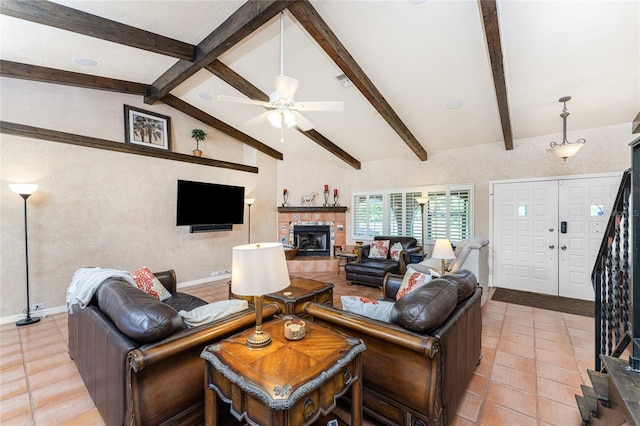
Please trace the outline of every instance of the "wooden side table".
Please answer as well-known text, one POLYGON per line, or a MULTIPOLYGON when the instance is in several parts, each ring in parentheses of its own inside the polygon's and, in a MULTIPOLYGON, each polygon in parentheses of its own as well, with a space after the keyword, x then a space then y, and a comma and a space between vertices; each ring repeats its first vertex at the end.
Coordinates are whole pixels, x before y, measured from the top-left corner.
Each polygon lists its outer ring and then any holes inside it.
POLYGON ((362 425, 362 403, 361 354, 366 348, 365 344, 360 340, 312 323, 306 322, 306 335, 302 340, 290 341, 284 337, 284 319, 278 319, 263 324, 263 328, 271 334, 272 344, 264 349, 254 350, 246 347, 246 336, 254 331, 251 329, 205 348, 201 355, 205 360, 205 425, 218 425, 217 398, 229 404, 231 412, 238 420, 245 421, 252 425, 267 426, 290 426, 309 425, 321 416, 329 413, 335 406, 337 398, 351 390, 351 425, 358 426, 362 425))
POLYGON ((357 258, 357 254, 350 252, 337 252, 336 251, 335 256, 339 258, 338 269, 338 276, 340 273, 340 267, 345 268, 346 264, 347 264, 352 261, 353 261, 357 258), (343 264, 343 260, 345 261, 343 264))
MULTIPOLYGON (((333 306, 333 292, 334 284, 294 276, 290 276, 290 286, 281 291, 264 295, 264 303, 274 303, 279 304, 281 315, 294 315, 302 317, 306 316, 302 307, 308 302, 318 303, 333 306)), ((240 296, 232 294, 231 283, 229 285, 229 298, 238 298, 246 300, 250 303, 253 303, 253 296, 240 296)))

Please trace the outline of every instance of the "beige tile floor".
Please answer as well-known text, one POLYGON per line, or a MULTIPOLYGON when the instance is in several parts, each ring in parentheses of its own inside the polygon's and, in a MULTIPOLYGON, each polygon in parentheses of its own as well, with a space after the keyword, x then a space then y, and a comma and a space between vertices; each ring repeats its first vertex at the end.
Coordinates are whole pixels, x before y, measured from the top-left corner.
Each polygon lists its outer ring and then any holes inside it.
MULTIPOLYGON (((493 301, 489 301, 483 308, 483 359, 470 382, 453 423, 459 425, 579 425, 580 419, 573 395, 580 392, 580 383, 588 383, 586 370, 593 367, 594 324, 592 318, 584 317, 493 301)), ((67 314, 57 314, 45 318, 37 324, 24 327, 7 324, 0 327, 0 425, 100 425, 104 424, 66 350, 67 337, 67 314)), ((349 294, 378 297, 381 291, 369 287, 345 285, 344 273, 328 272, 300 273, 298 275, 335 283, 334 304, 340 306, 340 295, 349 294)), ((182 289, 211 302, 228 298, 226 282, 217 282, 182 289)))

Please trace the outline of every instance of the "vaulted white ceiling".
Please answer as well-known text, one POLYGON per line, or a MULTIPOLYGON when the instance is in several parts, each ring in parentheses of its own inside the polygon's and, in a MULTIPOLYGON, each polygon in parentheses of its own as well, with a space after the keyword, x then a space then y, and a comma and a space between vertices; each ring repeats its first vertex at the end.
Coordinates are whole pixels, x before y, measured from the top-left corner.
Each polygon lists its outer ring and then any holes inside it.
MULTIPOLYGON (((370 1, 319 0, 310 2, 427 152, 504 141, 479 1, 394 0, 370 1), (460 108, 450 109, 446 105, 461 102, 460 108)), ((591 1, 498 0, 497 5, 509 113, 515 153, 518 148, 517 139, 556 133, 555 141, 560 142, 562 125, 560 97, 570 95, 568 129, 578 139, 580 130, 630 122, 640 110, 640 1, 591 1)), ((285 74, 300 80, 296 100, 344 101, 345 112, 305 112, 317 131, 361 162, 415 154, 354 86, 343 88, 335 77, 343 73, 289 12, 285 12, 285 74)), ((0 58, 4 60, 148 84, 152 83, 179 60, 173 58, 0 14, 0 58), (89 67, 73 63, 75 58, 92 58, 98 65, 89 67)), ((195 45, 196 45, 242 6, 243 1, 145 1, 55 0, 60 4, 195 45)), ((266 123, 251 127, 242 124, 263 111, 260 107, 217 101, 217 95, 245 96, 203 68, 170 93, 286 155, 293 154, 329 161, 342 161, 301 133, 288 129, 284 145, 280 141, 280 132, 266 123)), ((267 94, 274 90, 274 78, 279 72, 279 24, 277 15, 217 59, 267 94)))

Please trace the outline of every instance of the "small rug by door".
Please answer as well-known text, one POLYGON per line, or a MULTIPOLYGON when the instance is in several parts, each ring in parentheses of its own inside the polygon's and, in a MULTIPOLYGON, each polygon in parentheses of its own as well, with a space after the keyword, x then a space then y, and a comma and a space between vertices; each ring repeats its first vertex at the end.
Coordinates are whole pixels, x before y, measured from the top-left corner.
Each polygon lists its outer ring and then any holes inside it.
POLYGON ((491 299, 493 300, 545 309, 578 315, 591 317, 595 317, 595 303, 590 301, 549 295, 531 292, 521 291, 502 288, 496 288, 491 299))

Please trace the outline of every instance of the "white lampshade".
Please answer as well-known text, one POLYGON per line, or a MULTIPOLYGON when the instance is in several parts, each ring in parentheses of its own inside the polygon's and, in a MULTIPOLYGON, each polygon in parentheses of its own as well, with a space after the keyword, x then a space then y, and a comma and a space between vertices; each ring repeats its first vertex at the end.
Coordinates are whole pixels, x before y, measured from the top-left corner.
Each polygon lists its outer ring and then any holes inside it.
POLYGON ((548 149, 547 151, 550 152, 556 156, 565 160, 570 157, 577 153, 580 148, 585 145, 582 143, 563 143, 565 144, 560 144, 548 149))
POLYGON ((250 206, 255 202, 255 198, 245 198, 245 200, 244 200, 246 204, 250 206))
POLYGON ((417 202, 421 205, 423 205, 427 203, 429 199, 429 197, 415 197, 416 202, 417 202))
POLYGON ((37 184, 10 184, 9 186, 12 191, 17 194, 22 195, 31 195, 37 190, 38 186, 37 184))
POLYGON ((433 258, 444 259, 455 259, 455 254, 450 243, 449 239, 437 239, 433 250, 431 255, 433 258))
POLYGON ((281 243, 272 243, 268 242, 249 244, 233 247, 232 256, 232 292, 237 295, 250 296, 264 295, 282 290, 290 285, 290 281, 283 247, 281 243))

